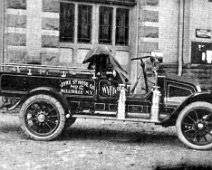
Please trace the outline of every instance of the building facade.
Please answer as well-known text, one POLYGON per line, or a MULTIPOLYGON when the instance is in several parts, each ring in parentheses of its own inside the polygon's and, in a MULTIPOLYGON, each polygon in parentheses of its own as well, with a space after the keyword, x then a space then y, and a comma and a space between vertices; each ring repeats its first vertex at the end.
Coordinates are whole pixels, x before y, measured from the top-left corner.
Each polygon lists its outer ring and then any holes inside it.
POLYGON ((212 44, 211 46, 212 38, 211 34, 212 28, 212 4, 211 0, 115 0, 14 0, 1 0, 0 4, 1 8, 0 31, 1 36, 0 41, 0 61, 6 63, 29 63, 33 62, 40 63, 44 65, 57 65, 81 67, 86 67, 81 63, 89 50, 98 45, 108 46, 112 51, 115 57, 120 63, 130 74, 132 83, 136 81, 137 76, 142 73, 139 67, 139 62, 130 62, 131 58, 149 55, 152 50, 161 50, 164 54, 164 62, 162 68, 167 72, 198 78, 205 88, 212 88, 212 44))

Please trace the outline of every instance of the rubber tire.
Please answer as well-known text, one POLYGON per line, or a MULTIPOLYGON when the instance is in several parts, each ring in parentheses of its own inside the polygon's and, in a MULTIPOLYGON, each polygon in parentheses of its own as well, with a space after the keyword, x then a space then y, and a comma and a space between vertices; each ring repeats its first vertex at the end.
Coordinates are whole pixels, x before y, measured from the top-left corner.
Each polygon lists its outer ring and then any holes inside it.
POLYGON ((66 121, 64 129, 68 129, 71 125, 75 123, 76 119, 77 118, 70 118, 67 120, 66 121))
POLYGON ((212 111, 212 104, 205 102, 195 102, 193 103, 192 103, 187 106, 182 110, 178 116, 176 124, 176 128, 178 137, 182 143, 183 142, 187 147, 198 150, 208 150, 212 148, 212 143, 207 145, 201 146, 193 144, 187 140, 184 136, 182 132, 181 125, 182 121, 184 117, 188 113, 195 108, 207 108, 208 111, 208 109, 212 111))
POLYGON ((27 137, 34 140, 45 141, 53 140, 54 139, 58 137, 62 132, 65 126, 65 120, 66 120, 65 116, 65 112, 63 107, 59 101, 53 97, 48 95, 40 94, 39 95, 35 95, 30 97, 25 101, 20 110, 19 115, 19 119, 21 127, 22 130, 27 137), (28 128, 26 124, 25 119, 26 109, 34 102, 40 100, 45 101, 55 106, 58 111, 60 117, 60 121, 58 126, 56 130, 55 128, 55 131, 49 135, 45 136, 39 136, 31 132, 28 128))

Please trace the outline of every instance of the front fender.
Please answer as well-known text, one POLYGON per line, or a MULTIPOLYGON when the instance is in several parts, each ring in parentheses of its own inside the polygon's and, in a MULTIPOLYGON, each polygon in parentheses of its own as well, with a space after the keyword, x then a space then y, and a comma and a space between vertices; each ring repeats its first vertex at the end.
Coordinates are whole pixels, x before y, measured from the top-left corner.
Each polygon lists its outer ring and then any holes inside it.
POLYGON ((27 95, 26 93, 15 106, 17 107, 22 104, 30 97, 34 95, 40 94, 44 94, 49 95, 55 98, 61 103, 64 108, 66 113, 70 113, 70 109, 71 110, 68 103, 66 99, 61 92, 60 93, 57 89, 50 87, 39 87, 34 89, 33 89, 28 92, 27 91, 27 95))
POLYGON ((212 103, 212 92, 208 91, 207 92, 203 92, 195 93, 191 95, 182 102, 171 114, 171 116, 170 116, 162 122, 162 125, 165 126, 174 126, 176 123, 177 118, 181 111, 188 105, 192 103, 197 101, 201 101, 205 102, 212 103))

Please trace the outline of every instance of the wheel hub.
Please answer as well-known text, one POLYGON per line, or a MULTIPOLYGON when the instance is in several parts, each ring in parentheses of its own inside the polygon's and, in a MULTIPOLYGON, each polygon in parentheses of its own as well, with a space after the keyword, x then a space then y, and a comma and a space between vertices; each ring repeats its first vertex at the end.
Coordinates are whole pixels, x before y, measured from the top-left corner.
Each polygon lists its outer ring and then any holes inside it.
POLYGON ((198 129, 200 130, 204 129, 204 124, 202 123, 198 123, 197 126, 198 129))
POLYGON ((46 118, 45 114, 46 113, 42 112, 38 114, 37 119, 39 123, 41 123, 45 122, 46 118))

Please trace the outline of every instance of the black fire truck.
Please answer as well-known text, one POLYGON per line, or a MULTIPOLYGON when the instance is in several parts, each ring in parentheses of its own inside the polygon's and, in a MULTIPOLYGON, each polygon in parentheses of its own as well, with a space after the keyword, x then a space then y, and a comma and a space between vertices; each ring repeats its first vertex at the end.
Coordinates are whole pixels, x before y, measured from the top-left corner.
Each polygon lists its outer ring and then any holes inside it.
POLYGON ((154 123, 165 127, 176 126, 177 135, 182 142, 187 146, 194 149, 204 150, 212 148, 212 93, 209 91, 203 91, 197 81, 184 77, 173 75, 163 75, 158 73, 157 66, 162 60, 161 56, 154 55, 131 59, 134 60, 139 60, 143 71, 143 78, 145 86, 145 94, 134 94, 135 85, 130 85, 128 74, 121 66, 106 47, 96 47, 88 53, 84 60, 88 67, 87 69, 82 69, 70 67, 37 65, 33 64, 1 64, 2 71, 0 73, 0 95, 4 97, 10 97, 19 99, 8 110, 21 106, 19 116, 21 128, 26 136, 34 140, 41 140, 45 141, 52 140, 58 137, 64 129, 72 125, 77 118, 124 121, 154 123), (153 84, 150 89, 150 83, 146 72, 145 65, 145 60, 150 60, 152 63, 154 78, 153 84))

